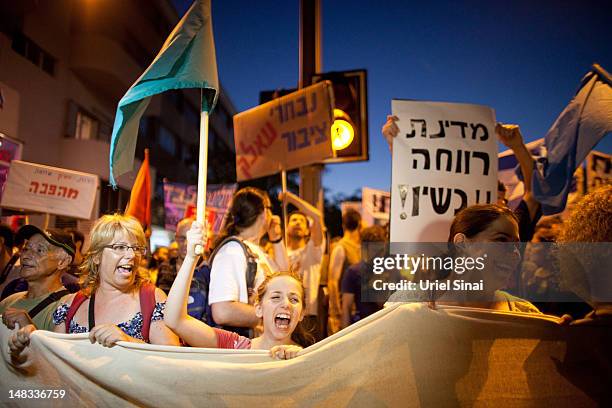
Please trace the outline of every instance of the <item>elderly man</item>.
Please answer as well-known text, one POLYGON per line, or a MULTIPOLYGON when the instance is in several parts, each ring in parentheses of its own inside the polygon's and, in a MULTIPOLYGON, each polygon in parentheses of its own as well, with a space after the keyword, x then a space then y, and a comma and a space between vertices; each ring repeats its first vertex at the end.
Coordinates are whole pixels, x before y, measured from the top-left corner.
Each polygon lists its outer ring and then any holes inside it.
POLYGON ((17 232, 17 237, 27 241, 20 255, 21 267, 20 276, 28 282, 28 291, 15 293, 0 302, 0 310, 3 322, 6 326, 13 329, 17 323, 22 327, 33 323, 38 329, 52 330, 54 326, 52 316, 61 297, 69 293, 62 285, 61 276, 71 265, 75 251, 75 246, 71 234, 55 229, 49 229, 44 231, 32 225, 26 225, 17 232))

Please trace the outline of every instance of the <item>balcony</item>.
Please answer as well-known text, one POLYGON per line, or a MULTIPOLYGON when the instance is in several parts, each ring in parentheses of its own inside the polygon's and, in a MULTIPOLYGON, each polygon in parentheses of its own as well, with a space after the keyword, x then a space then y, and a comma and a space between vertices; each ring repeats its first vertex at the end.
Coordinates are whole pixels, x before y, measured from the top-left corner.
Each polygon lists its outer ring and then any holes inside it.
POLYGON ((137 63, 123 48, 120 43, 108 37, 100 35, 83 33, 72 37, 72 47, 70 65, 72 70, 94 94, 98 95, 107 100, 116 103, 139 76, 142 70, 137 63))
MULTIPOLYGON (((60 156, 60 167, 64 168, 98 175, 103 180, 109 180, 109 152, 110 146, 107 142, 96 140, 87 140, 68 138, 61 139, 60 156)), ((118 186, 125 189, 131 190, 132 186, 142 161, 135 159, 134 170, 118 178, 118 186)), ((151 167, 151 172, 152 180, 155 180, 155 168, 151 167)))

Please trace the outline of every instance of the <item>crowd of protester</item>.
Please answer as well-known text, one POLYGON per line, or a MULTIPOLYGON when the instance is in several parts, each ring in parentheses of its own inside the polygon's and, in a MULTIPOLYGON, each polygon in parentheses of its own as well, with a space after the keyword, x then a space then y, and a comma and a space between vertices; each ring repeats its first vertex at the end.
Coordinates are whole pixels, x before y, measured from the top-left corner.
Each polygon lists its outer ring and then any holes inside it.
MULTIPOLYGON (((117 214, 100 217, 86 238, 79 231, 43 230, 29 224, 14 232, 0 225, 0 311, 5 326, 16 330, 9 343, 15 362, 20 362, 33 330, 47 330, 63 333, 88 333, 91 341, 111 348, 119 341, 236 349, 265 349, 278 359, 293 358, 302 349, 382 309, 384 302, 367 302, 362 298, 361 283, 368 279, 378 243, 388 249, 388 230, 381 226, 363 226, 359 212, 349 209, 342 217, 343 237, 330 241, 320 211, 291 193, 280 194, 278 199, 296 209, 288 214, 285 231, 278 216, 272 214, 270 196, 257 188, 247 187, 235 193, 221 231, 215 236, 208 236, 206 226, 189 217, 178 222, 174 242, 168 247, 159 247, 150 256, 143 227, 133 218, 117 214), (325 262, 325 253, 330 253, 329 262, 325 262)), ((509 209, 502 188, 496 204, 473 205, 458 212, 448 232, 448 242, 453 244, 453 256, 474 255, 464 243, 612 242, 612 186, 605 186, 585 196, 565 221, 558 217, 544 219, 528 185, 533 163, 517 126, 497 125, 498 139, 514 151, 525 177, 526 192, 517 209, 509 209)), ((522 250, 510 244, 483 272, 491 283, 480 299, 460 300, 447 298, 445 293, 431 294, 436 304, 448 304, 519 312, 567 314, 561 322, 610 324, 612 315, 612 304, 605 299, 587 304, 577 297, 570 317, 564 308, 531 303, 517 294, 542 295, 559 290, 559 276, 536 246, 522 250), (513 273, 523 285, 508 284, 513 273)), ((381 131, 390 144, 398 132, 397 118, 390 116, 381 131)), ((453 271, 438 279, 459 279, 453 271)), ((402 301, 395 293, 389 301, 402 301)))

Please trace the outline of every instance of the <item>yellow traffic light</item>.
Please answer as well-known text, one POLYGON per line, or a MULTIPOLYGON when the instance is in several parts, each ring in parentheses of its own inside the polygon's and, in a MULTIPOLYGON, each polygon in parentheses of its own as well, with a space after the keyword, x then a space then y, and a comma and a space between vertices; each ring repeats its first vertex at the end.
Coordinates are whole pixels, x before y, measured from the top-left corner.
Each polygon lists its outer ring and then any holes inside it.
POLYGON ((347 148, 352 142, 354 138, 354 129, 351 123, 350 119, 346 113, 339 109, 334 109, 334 121, 331 127, 332 143, 333 149, 337 151, 347 148))

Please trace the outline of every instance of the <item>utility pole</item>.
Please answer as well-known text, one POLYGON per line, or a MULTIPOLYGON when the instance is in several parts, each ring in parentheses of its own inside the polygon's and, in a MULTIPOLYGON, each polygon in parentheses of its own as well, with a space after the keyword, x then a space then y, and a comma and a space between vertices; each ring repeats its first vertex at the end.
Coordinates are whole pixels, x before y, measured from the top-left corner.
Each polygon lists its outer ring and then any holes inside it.
MULTIPOLYGON (((321 0, 299 0, 300 14, 299 41, 299 89, 310 86, 313 74, 321 72, 322 68, 321 29, 321 0)), ((324 214, 323 202, 322 173, 324 167, 323 163, 300 167, 300 197, 314 205, 324 214)))

